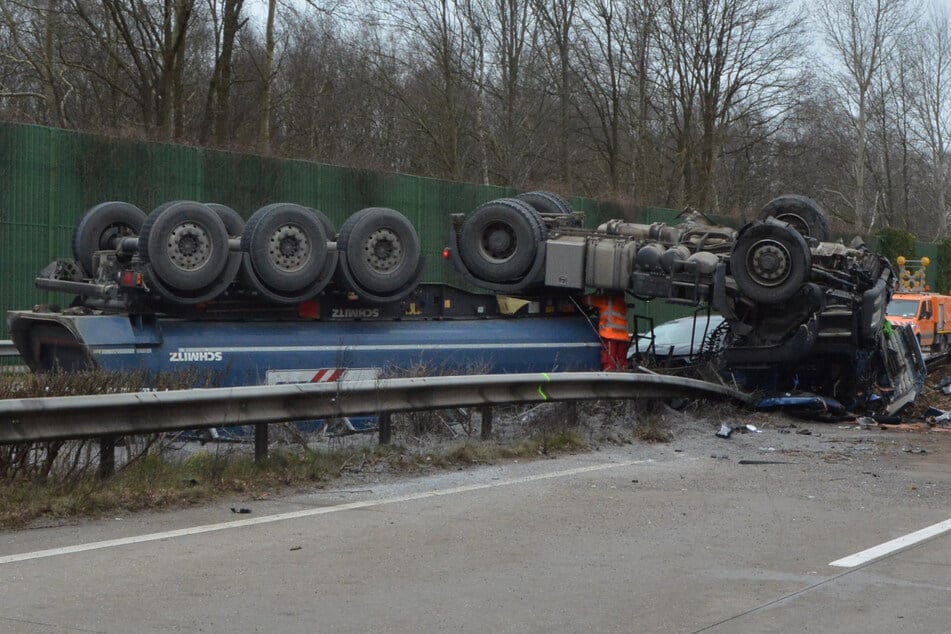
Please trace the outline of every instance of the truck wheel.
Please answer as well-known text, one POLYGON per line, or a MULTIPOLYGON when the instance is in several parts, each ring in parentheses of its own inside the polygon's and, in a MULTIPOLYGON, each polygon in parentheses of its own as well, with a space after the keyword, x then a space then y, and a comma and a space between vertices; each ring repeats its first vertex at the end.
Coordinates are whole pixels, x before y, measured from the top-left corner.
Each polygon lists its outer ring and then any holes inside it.
POLYGON ((419 239, 415 229, 411 222, 399 212, 388 208, 375 207, 364 209, 350 216, 341 227, 337 242, 338 251, 346 255, 346 264, 353 279, 367 291, 377 295, 388 295, 402 289, 414 279, 418 269, 421 255, 419 239))
POLYGON ((226 205, 218 203, 205 203, 205 205, 217 214, 224 224, 229 237, 241 237, 245 223, 243 218, 232 208, 226 205))
POLYGON ((307 208, 314 214, 315 214, 322 224, 328 241, 334 241, 337 233, 333 224, 325 214, 314 208, 307 208))
POLYGON ((476 209, 463 223, 459 239, 459 254, 463 262, 472 274, 485 281, 494 282, 517 281, 528 272, 534 262, 540 243, 544 241, 547 233, 540 216, 534 208, 525 202, 514 198, 506 198, 489 202, 476 209))
POLYGON ((95 276, 95 251, 114 249, 118 238, 138 236, 147 216, 140 208, 125 202, 112 201, 95 205, 84 213, 73 233, 72 242, 74 257, 82 266, 87 275, 95 276))
POLYGON ((248 254, 254 272, 264 284, 277 291, 296 292, 311 285, 321 276, 328 257, 327 238, 323 223, 313 211, 300 205, 288 203, 277 203, 263 207, 253 214, 245 226, 241 242, 242 251, 248 254))
MULTIPOLYGON (((569 202, 561 196, 552 192, 544 191, 532 191, 518 195, 517 199, 527 203, 532 207, 540 214, 552 215, 556 216, 563 215, 570 215, 573 211, 569 202)), ((576 227, 581 226, 580 220, 572 219, 565 224, 576 227)))
POLYGON ((548 191, 531 191, 518 195, 517 199, 527 203, 535 209, 539 214, 564 215, 572 213, 572 209, 568 201, 559 195, 548 191))
POLYGON ((821 242, 830 241, 831 233, 827 218, 824 212, 815 200, 804 196, 796 195, 785 195, 776 198, 765 205, 760 212, 759 219, 764 220, 771 216, 790 225, 803 236, 815 238, 821 242))
POLYGON ((221 218, 204 204, 191 201, 175 201, 158 207, 147 217, 139 236, 139 252, 143 262, 150 263, 155 274, 161 282, 174 290, 193 291, 207 287, 217 281, 225 270, 229 260, 228 233, 221 218))
POLYGON ((793 296, 808 279, 811 269, 811 252, 802 235, 789 227, 777 224, 757 223, 741 232, 736 241, 730 260, 732 274, 740 291, 754 301, 770 304, 783 302, 793 296))

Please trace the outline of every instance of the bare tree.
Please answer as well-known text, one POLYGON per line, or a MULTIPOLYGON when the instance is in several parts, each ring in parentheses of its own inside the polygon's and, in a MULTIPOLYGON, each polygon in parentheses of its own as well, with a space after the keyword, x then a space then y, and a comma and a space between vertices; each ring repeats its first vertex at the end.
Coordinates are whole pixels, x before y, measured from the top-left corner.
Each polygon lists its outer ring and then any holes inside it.
POLYGON ((265 31, 265 42, 263 66, 261 70, 262 86, 260 101, 260 110, 258 142, 264 149, 270 147, 271 127, 272 90, 274 75, 276 41, 275 36, 276 0, 268 0, 268 6, 265 31))
POLYGON ((222 144, 227 141, 231 130, 231 95, 233 68, 233 58, 238 33, 249 20, 242 15, 244 0, 208 0, 209 15, 212 21, 215 59, 206 97, 203 119, 199 133, 199 139, 205 143, 212 133, 217 144, 222 144))
MULTIPOLYGON (((93 10, 93 6, 83 0, 70 0, 73 10, 86 27, 88 35, 96 40, 119 72, 120 77, 109 77, 100 71, 98 78, 101 82, 126 83, 131 88, 128 94, 136 100, 141 113, 141 124, 148 130, 154 130, 166 137, 181 136, 184 103, 182 94, 184 50, 195 7, 195 0, 133 0, 129 2, 114 0, 101 0, 100 11, 93 10), (107 21, 110 29, 102 22, 107 21)), ((76 59, 73 63, 81 66, 85 61, 76 59)), ((93 68, 86 66, 87 71, 96 72, 93 68)))
POLYGON ((566 186, 572 181, 571 169, 573 153, 570 147, 571 129, 572 92, 571 51, 573 46, 577 5, 576 0, 533 0, 532 6, 546 40, 546 45, 556 53, 553 57, 544 56, 549 62, 550 76, 554 79, 558 113, 558 124, 556 130, 558 151, 556 158, 559 177, 562 184, 566 186))
POLYGON ((622 137, 625 127, 623 122, 624 104, 627 98, 624 83, 626 74, 623 67, 630 61, 623 33, 629 30, 628 20, 630 16, 624 9, 625 3, 618 0, 592 0, 586 6, 582 20, 584 31, 578 53, 581 78, 580 86, 583 96, 579 104, 587 119, 588 140, 595 148, 606 168, 608 192, 616 196, 622 192, 622 137))
POLYGON ((852 205, 856 224, 862 230, 872 227, 876 223, 875 206, 869 207, 866 200, 866 171, 870 94, 883 65, 892 54, 910 22, 908 0, 817 0, 814 13, 827 45, 837 58, 839 83, 852 112, 852 120, 857 134, 857 145, 853 162, 854 191, 852 205))
POLYGON ((473 42, 470 30, 471 21, 455 0, 411 0, 399 8, 383 2, 375 11, 378 28, 376 47, 379 67, 392 72, 395 61, 400 72, 395 76, 390 72, 379 74, 380 87, 399 100, 401 115, 416 137, 420 135, 427 143, 418 145, 420 154, 417 158, 431 170, 429 174, 460 181, 465 173, 464 138, 469 127, 467 122, 473 81, 467 72, 472 66, 467 62, 473 42))
POLYGON ((934 212, 936 221, 932 238, 938 241, 947 236, 951 212, 948 208, 947 195, 949 180, 948 143, 951 138, 951 17, 946 7, 934 4, 928 18, 917 30, 916 36, 913 40, 912 74, 915 121, 914 132, 924 147, 930 163, 930 174, 935 191, 934 212))
POLYGON ((789 107, 794 84, 796 64, 803 37, 801 16, 791 15, 786 4, 777 0, 661 0, 657 17, 661 64, 671 117, 671 130, 681 171, 685 203, 705 208, 718 206, 715 189, 717 168, 724 145, 724 135, 735 121, 744 118, 759 123, 749 141, 756 142, 775 131, 789 107))
POLYGON ((59 61, 58 43, 63 33, 63 21, 62 0, 17 1, 0 0, 0 22, 8 32, 11 46, 5 57, 20 70, 15 75, 16 86, 0 85, 0 97, 37 100, 42 106, 37 118, 38 122, 62 126, 68 124, 63 106, 71 87, 65 75, 66 69, 59 61))

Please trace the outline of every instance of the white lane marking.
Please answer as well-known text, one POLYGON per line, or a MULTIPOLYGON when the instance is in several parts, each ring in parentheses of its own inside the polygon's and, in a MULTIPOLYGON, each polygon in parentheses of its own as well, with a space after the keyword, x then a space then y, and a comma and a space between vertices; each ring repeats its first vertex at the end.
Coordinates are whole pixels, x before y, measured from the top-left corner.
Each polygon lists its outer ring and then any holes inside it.
POLYGON ((375 506, 418 500, 429 498, 563 477, 652 462, 652 460, 613 462, 515 478, 508 480, 462 486, 410 494, 381 499, 361 501, 240 520, 102 541, 4 556, 0 556, 0 565, 4 564, 135 544, 271 523, 375 506))
POLYGON ((951 519, 944 521, 897 538, 832 562, 828 565, 838 567, 854 567, 884 556, 891 553, 931 538, 951 530, 951 519))

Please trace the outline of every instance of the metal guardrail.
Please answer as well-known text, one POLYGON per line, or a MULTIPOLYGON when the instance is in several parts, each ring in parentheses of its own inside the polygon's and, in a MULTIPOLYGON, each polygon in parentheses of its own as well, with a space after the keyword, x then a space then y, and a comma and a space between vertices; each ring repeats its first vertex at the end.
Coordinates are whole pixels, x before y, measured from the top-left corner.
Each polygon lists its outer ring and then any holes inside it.
MULTIPOLYGON (((7 358, 20 358, 20 354, 11 340, 0 340, 0 360, 7 358)), ((8 365, 0 362, 0 372, 9 373, 25 373, 29 371, 28 366, 24 364, 8 365)))
POLYGON ((0 340, 0 357, 19 357, 20 355, 19 351, 16 348, 11 340, 0 340))
POLYGON ((602 399, 701 397, 750 403, 750 396, 724 386, 681 377, 607 372, 575 372, 405 378, 347 382, 223 388, 81 396, 0 400, 0 443, 96 438, 228 426, 256 425, 265 429, 269 423, 441 408, 483 406, 499 404, 602 399))

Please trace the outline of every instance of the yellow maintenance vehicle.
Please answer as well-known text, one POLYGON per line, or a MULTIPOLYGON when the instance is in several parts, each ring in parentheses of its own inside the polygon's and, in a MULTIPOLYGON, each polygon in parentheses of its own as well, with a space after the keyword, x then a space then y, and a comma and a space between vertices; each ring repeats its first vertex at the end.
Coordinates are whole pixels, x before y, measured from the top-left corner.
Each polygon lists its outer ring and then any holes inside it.
POLYGON ((951 296, 931 292, 926 280, 926 272, 930 262, 930 258, 924 257, 919 260, 909 260, 902 256, 895 258, 899 268, 895 292, 887 308, 887 320, 894 325, 910 324, 919 342, 923 355, 928 359, 946 354, 951 348, 951 296))

